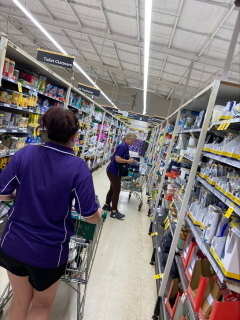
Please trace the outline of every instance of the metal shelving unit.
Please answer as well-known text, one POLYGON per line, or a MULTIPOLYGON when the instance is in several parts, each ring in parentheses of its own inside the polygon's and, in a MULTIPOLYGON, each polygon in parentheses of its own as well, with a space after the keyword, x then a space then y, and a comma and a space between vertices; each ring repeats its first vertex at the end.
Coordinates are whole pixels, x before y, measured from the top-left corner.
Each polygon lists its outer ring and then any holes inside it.
MULTIPOLYGON (((84 150, 86 150, 86 138, 89 133, 89 128, 92 120, 92 116, 91 118, 93 108, 97 108, 106 114, 110 115, 112 118, 116 120, 116 127, 121 125, 121 127, 126 128, 124 123, 102 107, 81 91, 80 91, 73 85, 53 71, 46 65, 38 61, 19 47, 7 39, 6 35, 0 33, 0 42, 2 50, 0 50, 0 61, 2 65, 6 56, 12 60, 16 61, 23 68, 39 72, 42 76, 46 77, 49 82, 54 84, 67 90, 66 101, 63 101, 63 99, 53 96, 48 93, 44 93, 36 88, 36 87, 23 84, 21 86, 26 89, 33 90, 40 95, 56 101, 64 103, 64 108, 69 108, 78 111, 87 113, 74 106, 69 104, 69 100, 71 91, 75 92, 85 101, 90 105, 89 121, 86 123, 87 129, 84 135, 84 139, 83 144, 78 147, 83 151, 81 156, 82 158, 84 154, 84 150)), ((28 114, 43 114, 30 108, 24 108, 15 106, 0 102, 0 110, 10 112, 28 114)), ((12 129, 6 128, 8 129, 0 129, 0 133, 22 133, 26 134, 30 132, 29 130, 12 129)), ((13 84, 17 86, 19 81, 12 79, 0 74, 0 85, 4 84, 4 82, 8 82, 13 84)), ((97 148, 96 152, 95 161, 97 154, 97 148)), ((102 159, 101 164, 104 163, 102 159)))
MULTIPOLYGON (((187 289, 189 284, 189 282, 186 276, 183 263, 181 258, 180 256, 176 256, 175 259, 178 269, 180 277, 184 292, 188 290, 187 289)), ((191 302, 188 296, 186 297, 186 301, 188 308, 191 320, 198 320, 199 318, 197 314, 195 313, 194 312, 191 302)))
MULTIPOLYGON (((166 172, 169 162, 172 158, 173 142, 178 133, 190 134, 196 132, 199 137, 194 159, 185 154, 183 157, 192 162, 188 182, 182 181, 179 177, 175 180, 177 184, 184 187, 184 193, 173 202, 178 212, 178 222, 172 235, 173 239, 171 248, 158 295, 158 297, 164 297, 167 284, 173 260, 175 258, 183 285, 187 288, 186 275, 180 257, 175 257, 176 249, 185 215, 189 202, 190 195, 195 181, 198 166, 201 165, 200 156, 207 156, 221 162, 224 162, 237 168, 240 168, 240 164, 233 160, 227 161, 221 161, 220 157, 203 152, 203 148, 206 137, 206 135, 210 133, 215 135, 219 134, 218 126, 223 123, 223 121, 217 122, 210 124, 213 109, 215 105, 225 105, 228 101, 239 100, 240 92, 240 85, 234 84, 228 82, 216 80, 204 90, 200 92, 192 99, 184 104, 170 116, 160 125, 155 128, 153 136, 150 142, 150 149, 148 155, 148 163, 153 163, 154 159, 154 147, 158 140, 157 135, 160 136, 161 130, 165 124, 170 124, 174 125, 174 130, 172 134, 172 140, 169 147, 165 161, 165 166, 162 173, 161 181, 158 186, 158 190, 152 212, 153 217, 151 224, 153 227, 157 218, 156 213, 161 191, 166 181, 166 172), (177 133, 177 129, 181 113, 183 109, 198 111, 205 110, 205 117, 203 123, 202 128, 185 130, 177 133)), ((220 267, 213 258, 210 251, 210 246, 206 245, 201 239, 197 229, 191 222, 189 218, 186 218, 189 224, 202 252, 209 258, 213 268, 219 276, 220 281, 227 280, 222 272, 220 267)), ((199 177, 197 179, 221 200, 229 206, 231 202, 227 197, 223 195, 206 181, 199 177)), ((236 133, 237 127, 239 135, 239 126, 240 118, 224 121, 224 122, 230 122, 227 133, 236 133)), ((191 319, 198 319, 196 314, 194 314, 190 300, 187 299, 188 308, 190 313, 191 319)), ((240 215, 240 209, 235 205, 234 212, 240 215)), ((158 156, 158 160, 155 164, 155 168, 157 168, 161 160, 158 156)), ((164 141, 161 142, 163 147, 164 141)))

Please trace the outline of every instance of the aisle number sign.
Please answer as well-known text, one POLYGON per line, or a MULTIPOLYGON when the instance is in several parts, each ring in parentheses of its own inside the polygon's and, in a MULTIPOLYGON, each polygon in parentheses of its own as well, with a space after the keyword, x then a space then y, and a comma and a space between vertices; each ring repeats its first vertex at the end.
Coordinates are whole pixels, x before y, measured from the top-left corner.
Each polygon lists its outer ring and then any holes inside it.
POLYGON ((37 56, 37 60, 43 62, 54 65, 62 66, 63 67, 72 69, 75 57, 74 56, 66 55, 59 53, 46 50, 38 49, 37 56))
POLYGON ((93 87, 85 85, 86 84, 78 83, 78 89, 84 93, 86 94, 93 95, 99 97, 100 95, 100 90, 97 89, 93 87))

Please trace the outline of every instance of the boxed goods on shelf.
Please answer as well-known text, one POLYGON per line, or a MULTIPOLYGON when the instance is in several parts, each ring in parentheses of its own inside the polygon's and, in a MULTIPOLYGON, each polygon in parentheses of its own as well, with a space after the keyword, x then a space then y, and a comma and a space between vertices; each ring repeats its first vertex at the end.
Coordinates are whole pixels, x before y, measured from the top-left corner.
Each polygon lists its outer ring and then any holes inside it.
POLYGON ((198 315, 200 320, 224 320, 228 319, 230 314, 231 320, 238 320, 240 312, 240 295, 235 293, 228 290, 225 284, 220 283, 216 275, 211 278, 208 278, 205 288, 203 296, 201 305, 198 311, 198 315))
POLYGON ((189 233, 185 242, 181 255, 182 260, 185 268, 187 267, 191 253, 193 247, 197 245, 197 244, 194 237, 192 233, 189 233))
POLYGON ((216 273, 211 270, 211 265, 208 259, 204 259, 196 261, 193 272, 191 281, 190 282, 188 288, 188 292, 194 311, 196 312, 199 310, 202 300, 205 289, 208 279, 212 277, 216 273))
POLYGON ((170 318, 173 319, 175 311, 177 307, 178 301, 179 299, 182 295, 183 294, 181 289, 179 287, 180 282, 181 284, 181 280, 179 279, 176 279, 172 280, 171 286, 169 290, 168 295, 166 302, 166 307, 168 311, 170 318))
POLYGON ((240 281, 240 229, 237 225, 230 229, 227 236, 214 238, 212 241, 211 249, 210 250, 214 258, 222 270, 222 271, 227 278, 240 281))
POLYGON ((191 281, 193 273, 194 268, 197 261, 203 259, 207 259, 205 255, 200 250, 198 245, 194 246, 193 246, 191 251, 190 254, 186 269, 186 275, 189 281, 191 281))

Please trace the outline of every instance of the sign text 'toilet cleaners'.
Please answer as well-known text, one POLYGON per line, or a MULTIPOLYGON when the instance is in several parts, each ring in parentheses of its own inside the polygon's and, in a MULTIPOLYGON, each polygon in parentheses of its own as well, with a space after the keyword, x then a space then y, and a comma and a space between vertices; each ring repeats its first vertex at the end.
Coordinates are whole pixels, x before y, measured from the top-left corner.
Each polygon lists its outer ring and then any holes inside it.
POLYGON ((43 62, 68 68, 72 69, 74 60, 74 57, 69 55, 66 55, 58 53, 40 49, 38 49, 37 58, 37 60, 43 62))

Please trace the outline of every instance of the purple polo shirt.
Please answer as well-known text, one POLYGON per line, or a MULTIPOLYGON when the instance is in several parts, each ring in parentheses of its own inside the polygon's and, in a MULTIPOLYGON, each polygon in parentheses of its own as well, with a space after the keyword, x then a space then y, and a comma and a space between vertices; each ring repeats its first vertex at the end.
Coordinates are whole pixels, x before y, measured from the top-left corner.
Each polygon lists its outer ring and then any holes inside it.
POLYGON ((116 156, 118 156, 122 158, 127 160, 130 158, 129 153, 129 149, 127 144, 125 143, 127 142, 123 142, 117 146, 116 149, 116 150, 111 159, 111 161, 108 166, 107 168, 107 172, 112 173, 115 175, 119 176, 119 168, 117 163, 115 159, 116 156))
POLYGON ((28 146, 17 152, 12 158, 9 163, 0 175, 0 195, 10 195, 17 188, 16 198, 13 206, 9 211, 7 224, 3 233, 0 244, 3 251, 10 256, 20 261, 36 267, 49 268, 55 268, 67 262, 68 258, 70 237, 74 234, 74 227, 71 216, 72 201, 75 197, 75 210, 84 217, 90 217, 94 215, 98 208, 95 198, 95 194, 92 177, 86 163, 80 158, 75 156, 72 149, 50 142, 46 142, 45 146, 28 146))

